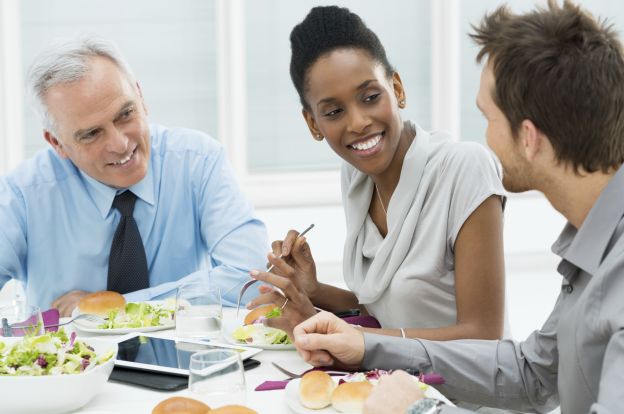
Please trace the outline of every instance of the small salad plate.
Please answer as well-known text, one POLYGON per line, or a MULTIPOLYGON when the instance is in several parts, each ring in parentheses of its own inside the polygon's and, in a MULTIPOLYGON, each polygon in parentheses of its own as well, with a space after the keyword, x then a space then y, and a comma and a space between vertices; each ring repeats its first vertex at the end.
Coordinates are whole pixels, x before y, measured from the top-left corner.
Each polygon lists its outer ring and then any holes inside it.
POLYGON ((283 341, 286 334, 284 331, 268 327, 260 323, 249 325, 243 325, 242 320, 238 320, 224 321, 223 332, 223 336, 226 342, 236 345, 248 346, 268 350, 294 350, 295 346, 291 343, 285 344, 279 342, 283 341))
MULTIPOLYGON (((175 327, 175 322, 173 317, 174 313, 173 307, 168 306, 167 302, 159 301, 149 301, 147 302, 131 302, 126 305, 126 312, 117 314, 112 324, 112 327, 100 327, 103 325, 84 319, 80 319, 73 322, 74 326, 82 332, 103 334, 117 335, 138 332, 150 332, 168 329, 175 327), (152 323, 156 318, 157 324, 153 325, 134 327, 138 324, 152 323)), ((79 308, 75 308, 72 313, 72 318, 80 314, 79 308)))

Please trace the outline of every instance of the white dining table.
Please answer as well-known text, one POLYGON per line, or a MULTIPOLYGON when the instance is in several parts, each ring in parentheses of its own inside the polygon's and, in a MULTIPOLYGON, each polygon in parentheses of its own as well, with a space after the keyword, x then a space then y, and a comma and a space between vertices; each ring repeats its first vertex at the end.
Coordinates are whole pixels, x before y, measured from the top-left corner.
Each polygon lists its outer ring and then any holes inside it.
MULTIPOLYGON (((267 380, 285 380, 286 376, 275 368, 270 362, 276 363, 292 372, 300 373, 312 367, 303 361, 295 350, 263 350, 253 357, 261 362, 258 367, 245 371, 245 376, 247 389, 246 400, 240 403, 255 410, 259 413, 269 413, 273 414, 292 413, 286 403, 284 390, 254 391, 257 386, 267 380)), ((185 396, 198 399, 187 390, 172 392, 157 391, 116 382, 108 381, 100 392, 88 403, 74 413, 101 414, 105 413, 116 414, 120 413, 149 414, 159 402, 173 396, 185 396)), ((118 342, 132 335, 97 335, 76 330, 79 338, 96 337, 118 342)), ((176 337, 174 328, 161 331, 153 332, 149 335, 171 338, 176 337)), ((224 311, 224 318, 235 318, 235 310, 227 307, 224 311)))

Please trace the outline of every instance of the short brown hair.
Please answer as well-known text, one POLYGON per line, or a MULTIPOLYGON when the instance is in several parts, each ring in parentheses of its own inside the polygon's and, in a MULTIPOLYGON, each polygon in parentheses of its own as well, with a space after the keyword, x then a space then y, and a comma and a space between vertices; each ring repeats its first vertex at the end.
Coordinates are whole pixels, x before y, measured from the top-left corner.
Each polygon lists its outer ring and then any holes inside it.
POLYGON ((580 167, 589 172, 617 169, 624 161, 624 61, 621 44, 611 24, 604 20, 596 19, 578 6, 566 0, 561 7, 553 0, 549 0, 546 8, 538 8, 525 14, 512 14, 505 5, 484 16, 479 26, 472 26, 473 32, 469 35, 481 48, 477 58, 478 63, 487 55, 492 65, 496 83, 492 98, 508 119, 515 137, 522 120, 529 119, 549 138, 558 160, 570 164, 577 173, 580 167))

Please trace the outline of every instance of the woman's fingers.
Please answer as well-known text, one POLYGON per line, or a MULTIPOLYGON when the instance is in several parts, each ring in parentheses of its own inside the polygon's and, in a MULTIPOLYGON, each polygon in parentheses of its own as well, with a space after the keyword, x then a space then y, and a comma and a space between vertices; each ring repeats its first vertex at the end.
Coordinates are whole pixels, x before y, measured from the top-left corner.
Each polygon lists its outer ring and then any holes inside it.
POLYGON ((273 303, 279 306, 284 302, 283 296, 271 289, 270 291, 263 293, 252 300, 246 305, 246 309, 252 309, 262 305, 273 303), (276 300, 278 296, 280 300, 276 300))
POLYGON ((281 240, 275 240, 277 241, 273 241, 271 245, 272 251, 273 254, 277 256, 281 255, 282 253, 282 249, 283 241, 281 240))
POLYGON ((287 277, 279 276, 273 273, 261 272, 257 270, 253 270, 250 272, 250 276, 255 279, 263 282, 268 283, 280 289, 284 294, 287 297, 298 302, 298 296, 299 292, 297 288, 293 282, 287 277))
POLYGON ((290 265, 282 258, 281 258, 271 253, 267 257, 270 264, 274 266, 274 272, 281 276, 285 276, 291 278, 295 276, 295 269, 290 265))
POLYGON ((272 287, 268 285, 263 285, 265 284, 258 286, 258 291, 262 294, 272 292, 276 290, 272 287))
POLYGON ((299 232, 291 229, 288 232, 285 239, 283 240, 281 253, 280 252, 276 254, 277 256, 282 255, 283 257, 287 257, 290 253, 299 235, 299 232))

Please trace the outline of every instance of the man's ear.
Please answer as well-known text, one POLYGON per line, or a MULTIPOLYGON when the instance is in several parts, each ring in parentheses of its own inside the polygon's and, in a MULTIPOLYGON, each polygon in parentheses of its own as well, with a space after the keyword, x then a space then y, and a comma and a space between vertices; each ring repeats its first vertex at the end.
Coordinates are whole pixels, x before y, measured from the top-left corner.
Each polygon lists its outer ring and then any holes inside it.
POLYGON ((61 158, 65 159, 69 158, 67 154, 64 150, 61 142, 50 131, 44 129, 43 133, 44 137, 44 138, 53 148, 61 158))
POLYGON ((544 141, 546 138, 542 132, 538 129, 532 121, 526 119, 522 121, 520 128, 520 136, 521 144, 524 150, 525 157, 529 162, 533 162, 544 148, 544 141))
POLYGON ((140 85, 138 81, 135 83, 137 90, 138 94, 140 98, 141 104, 143 108, 146 115, 148 115, 148 108, 145 102, 140 85))
POLYGON ((318 141, 322 141, 324 139, 324 135, 320 131, 318 127, 312 114, 304 108, 302 110, 302 114, 307 125, 314 139, 318 141))

